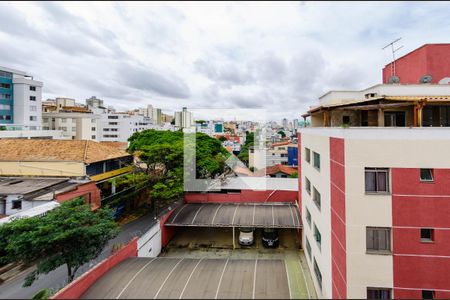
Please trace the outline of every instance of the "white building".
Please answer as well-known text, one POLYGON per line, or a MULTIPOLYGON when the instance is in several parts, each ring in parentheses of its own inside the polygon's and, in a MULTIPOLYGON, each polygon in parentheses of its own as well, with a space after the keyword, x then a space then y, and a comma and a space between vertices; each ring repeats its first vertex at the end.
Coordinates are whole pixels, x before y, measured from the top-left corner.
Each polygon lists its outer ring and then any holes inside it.
POLYGON ((188 111, 186 107, 183 107, 183 110, 180 112, 176 112, 175 115, 175 127, 182 128, 190 128, 193 124, 193 120, 192 113, 188 111))

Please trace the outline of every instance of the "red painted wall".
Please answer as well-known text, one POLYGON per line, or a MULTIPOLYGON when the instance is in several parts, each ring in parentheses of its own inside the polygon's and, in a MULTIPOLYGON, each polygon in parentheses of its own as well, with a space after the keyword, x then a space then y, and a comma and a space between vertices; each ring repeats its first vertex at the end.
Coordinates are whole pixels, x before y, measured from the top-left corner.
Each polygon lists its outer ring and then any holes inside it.
POLYGON ((332 267, 332 296, 334 299, 339 298, 347 298, 346 259, 346 246, 345 201, 345 166, 344 143, 343 139, 330 137, 330 167, 331 211, 331 245, 332 267))
POLYGON ((115 253, 99 263, 93 268, 78 278, 54 295, 51 299, 78 299, 101 277, 112 268, 121 262, 130 257, 137 257, 137 242, 138 238, 134 238, 124 247, 119 250, 115 253))
POLYGON ((273 202, 296 202, 298 197, 298 191, 284 191, 278 190, 274 192, 272 191, 264 191, 244 190, 240 191, 242 192, 232 193, 185 193, 184 197, 185 203, 250 203, 273 202))
POLYGON ((175 234, 179 228, 175 227, 165 226, 165 224, 175 209, 173 209, 160 218, 161 238, 161 244, 162 248, 166 247, 175 234))
POLYGON ((100 191, 97 186, 95 182, 88 182, 88 183, 77 186, 75 189, 67 192, 56 195, 56 201, 61 203, 75 198, 80 196, 84 196, 87 203, 91 203, 92 210, 98 209, 101 205, 101 200, 100 191))
MULTIPOLYGON (((400 79, 400 83, 405 84, 418 84, 420 79, 424 75, 432 75, 432 83, 438 83, 443 77, 450 77, 450 44, 427 44, 403 56, 396 60, 396 74, 400 79)), ((388 83, 389 78, 391 75, 392 64, 388 64, 382 69, 383 79, 383 83, 388 83)))
MULTIPOLYGON (((440 294, 444 298, 450 296, 450 183, 450 169, 434 169, 434 182, 430 183, 420 182, 420 170, 409 168, 392 168, 392 202, 393 224, 393 242, 394 286, 402 289, 396 289, 394 296, 398 298, 421 297, 421 289, 436 290, 447 290, 447 294, 440 294), (434 228, 434 243, 422 243, 420 237, 420 228, 434 228)), ((437 298, 439 293, 443 292, 436 291, 437 298)))

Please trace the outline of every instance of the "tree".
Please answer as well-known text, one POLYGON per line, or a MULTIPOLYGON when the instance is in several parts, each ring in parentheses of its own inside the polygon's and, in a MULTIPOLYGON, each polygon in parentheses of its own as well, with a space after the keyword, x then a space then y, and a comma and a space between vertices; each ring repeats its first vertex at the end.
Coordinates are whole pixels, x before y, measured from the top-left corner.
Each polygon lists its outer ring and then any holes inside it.
POLYGON ((254 133, 246 131, 246 139, 244 144, 241 149, 240 154, 239 152, 238 158, 248 166, 249 162, 249 149, 254 146, 254 133))
POLYGON ((298 172, 297 171, 293 172, 290 176, 289 174, 289 178, 298 178, 298 172))
POLYGON ((36 270, 27 276, 23 286, 30 286, 37 279, 40 274, 46 274, 61 266, 66 264, 68 283, 73 280, 78 269, 84 264, 97 257, 101 252, 108 241, 118 234, 118 226, 113 219, 111 210, 102 208, 92 212, 90 206, 84 203, 84 199, 80 197, 63 203, 58 207, 41 217, 21 218, 0 226, 0 250, 0 263, 18 262, 20 261, 28 263, 38 261, 36 270))
POLYGON ((277 132, 279 133, 277 134, 281 135, 282 138, 285 138, 286 136, 285 132, 281 130, 277 132))
POLYGON ((223 142, 227 140, 228 139, 224 136, 221 136, 217 139, 222 142, 223 142))

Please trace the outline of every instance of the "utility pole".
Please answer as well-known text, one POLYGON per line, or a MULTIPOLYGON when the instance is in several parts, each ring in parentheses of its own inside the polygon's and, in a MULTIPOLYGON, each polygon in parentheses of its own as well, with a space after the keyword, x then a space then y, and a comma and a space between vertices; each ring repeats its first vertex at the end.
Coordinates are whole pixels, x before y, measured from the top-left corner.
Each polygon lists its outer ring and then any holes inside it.
POLYGON ((395 62, 395 53, 403 47, 403 45, 395 49, 394 48, 394 44, 403 38, 401 38, 401 37, 397 39, 388 44, 381 49, 383 50, 387 48, 387 47, 391 46, 391 48, 393 60, 391 64, 391 76, 395 76, 396 75, 395 62))

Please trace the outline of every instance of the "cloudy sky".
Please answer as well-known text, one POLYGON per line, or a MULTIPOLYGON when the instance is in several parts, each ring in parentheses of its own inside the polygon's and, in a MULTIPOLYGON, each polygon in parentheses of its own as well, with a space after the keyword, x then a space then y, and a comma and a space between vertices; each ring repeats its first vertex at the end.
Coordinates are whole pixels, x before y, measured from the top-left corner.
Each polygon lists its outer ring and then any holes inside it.
POLYGON ((330 89, 356 89, 379 83, 381 79, 381 68, 390 61, 391 53, 380 49, 395 38, 402 37, 400 45, 405 46, 397 52, 402 55, 426 43, 450 43, 450 3, 399 2, 361 3, 348 2, 336 3, 319 2, 257 3, 87 3, 15 3, 1 2, 0 7, 0 65, 26 71, 44 83, 44 99, 59 96, 74 98, 81 102, 93 95, 120 109, 130 109, 152 104, 168 113, 186 106, 190 108, 251 108, 266 109, 270 119, 296 118, 317 102, 317 98, 330 89))

